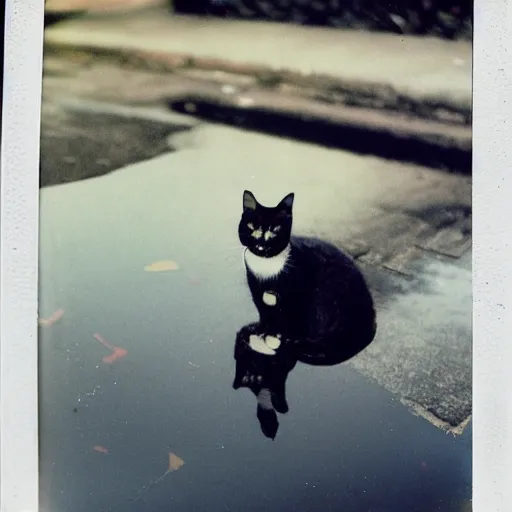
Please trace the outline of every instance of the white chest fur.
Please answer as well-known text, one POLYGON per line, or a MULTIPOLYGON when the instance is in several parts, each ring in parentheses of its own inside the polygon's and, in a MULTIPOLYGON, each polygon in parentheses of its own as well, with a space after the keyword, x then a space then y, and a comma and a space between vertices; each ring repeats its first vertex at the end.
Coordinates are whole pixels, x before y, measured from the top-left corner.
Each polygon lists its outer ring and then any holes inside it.
POLYGON ((258 256, 246 249, 244 255, 245 263, 247 267, 258 279, 263 280, 271 279, 278 276, 285 268, 290 252, 290 248, 289 246, 280 253, 274 257, 266 258, 258 256))

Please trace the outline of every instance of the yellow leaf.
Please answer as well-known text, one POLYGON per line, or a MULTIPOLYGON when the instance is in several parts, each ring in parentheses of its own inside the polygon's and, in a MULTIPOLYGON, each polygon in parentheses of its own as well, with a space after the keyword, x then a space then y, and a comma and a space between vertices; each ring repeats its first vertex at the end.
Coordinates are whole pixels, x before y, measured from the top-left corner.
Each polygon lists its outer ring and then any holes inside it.
POLYGON ((148 272, 159 272, 177 270, 179 269, 179 265, 175 261, 171 260, 160 260, 162 261, 157 261, 151 264, 144 267, 144 270, 148 272))
POLYGON ((170 452, 169 455, 169 463, 168 472, 176 471, 180 469, 184 464, 184 462, 181 458, 174 454, 170 452))

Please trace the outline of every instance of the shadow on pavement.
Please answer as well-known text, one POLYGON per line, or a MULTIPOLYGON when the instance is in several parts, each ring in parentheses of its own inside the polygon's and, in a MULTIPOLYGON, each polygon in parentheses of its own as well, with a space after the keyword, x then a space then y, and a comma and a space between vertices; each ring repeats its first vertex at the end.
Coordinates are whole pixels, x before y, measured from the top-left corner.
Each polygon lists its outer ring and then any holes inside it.
POLYGON ((444 138, 433 131, 423 133, 412 130, 408 133, 397 119, 387 126, 379 126, 371 122, 361 123, 361 118, 356 122, 337 117, 332 112, 333 107, 329 106, 324 107, 332 114, 316 112, 302 112, 291 109, 281 109, 262 105, 240 106, 222 97, 216 98, 212 97, 188 96, 169 100, 168 104, 169 110, 182 114, 189 114, 192 107, 194 116, 213 122, 234 126, 239 128, 320 145, 328 148, 341 149, 362 155, 371 155, 390 160, 396 160, 464 174, 471 174, 472 152, 471 141, 468 137, 454 138, 450 137, 444 138))

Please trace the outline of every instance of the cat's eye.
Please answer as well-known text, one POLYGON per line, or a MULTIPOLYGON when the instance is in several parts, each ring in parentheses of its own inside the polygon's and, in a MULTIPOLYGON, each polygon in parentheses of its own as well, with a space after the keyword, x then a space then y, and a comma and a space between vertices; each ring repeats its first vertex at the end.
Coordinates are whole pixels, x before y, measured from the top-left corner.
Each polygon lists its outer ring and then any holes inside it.
POLYGON ((254 230, 254 224, 252 223, 248 223, 247 226, 249 229, 254 230))

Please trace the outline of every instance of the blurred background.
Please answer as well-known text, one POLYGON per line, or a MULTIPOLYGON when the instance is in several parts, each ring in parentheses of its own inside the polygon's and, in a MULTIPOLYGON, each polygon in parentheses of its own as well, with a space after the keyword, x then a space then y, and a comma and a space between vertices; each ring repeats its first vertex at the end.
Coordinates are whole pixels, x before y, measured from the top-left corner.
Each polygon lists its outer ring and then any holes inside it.
POLYGON ((41 133, 40 296, 41 450, 41 509, 53 512, 197 510, 395 512, 470 511, 472 410, 472 171, 472 5, 465 1, 405 0, 396 2, 323 0, 46 0, 41 133), (273 443, 261 434, 254 397, 242 390, 233 391, 235 332, 257 317, 246 286, 237 229, 244 190, 249 188, 263 204, 271 205, 295 191, 294 233, 326 239, 352 256, 365 274, 377 306, 378 330, 374 343, 345 364, 323 368, 297 364, 286 382, 290 412, 279 416, 279 431, 273 443))
POLYGON ((387 30, 399 33, 438 34, 448 38, 458 37, 467 39, 471 38, 473 3, 468 0, 396 0, 392 2, 381 2, 373 0, 103 0, 46 0, 48 13, 86 11, 109 11, 155 5, 168 6, 171 11, 177 13, 236 17, 242 19, 259 19, 300 23, 325 25, 349 28, 363 28, 369 30, 387 30))

